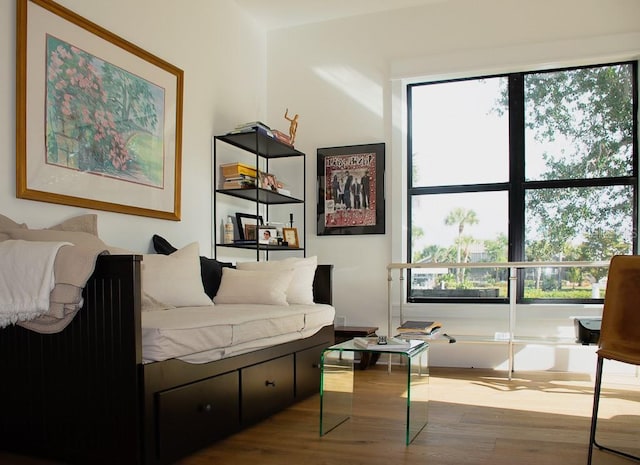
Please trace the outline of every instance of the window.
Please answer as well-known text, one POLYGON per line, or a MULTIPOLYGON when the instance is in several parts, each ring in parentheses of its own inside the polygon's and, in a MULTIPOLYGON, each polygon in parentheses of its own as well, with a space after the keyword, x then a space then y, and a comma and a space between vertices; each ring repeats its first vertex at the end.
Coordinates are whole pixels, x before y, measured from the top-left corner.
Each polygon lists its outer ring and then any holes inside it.
MULTIPOLYGON (((615 254, 637 253, 637 206, 638 134, 637 61, 586 67, 512 74, 443 82, 412 84, 408 86, 408 262, 457 262, 472 263, 518 261, 554 262, 563 261, 607 261, 615 254)), ((411 270, 408 286, 408 301, 435 301, 505 299, 509 296, 506 268, 423 268, 411 270)), ((603 297, 606 268, 574 268, 551 266, 539 269, 527 268, 518 271, 517 301, 592 302, 603 297)))

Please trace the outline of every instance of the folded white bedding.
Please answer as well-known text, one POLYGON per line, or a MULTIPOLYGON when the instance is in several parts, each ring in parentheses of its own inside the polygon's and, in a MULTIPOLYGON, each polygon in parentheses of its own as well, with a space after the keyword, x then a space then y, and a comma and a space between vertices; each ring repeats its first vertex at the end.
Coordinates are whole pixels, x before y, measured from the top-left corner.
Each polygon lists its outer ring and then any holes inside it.
POLYGON ((19 321, 28 321, 44 314, 49 310, 49 296, 55 285, 54 266, 57 253, 60 248, 66 245, 73 245, 67 242, 42 242, 18 240, 8 240, 0 242, 0 261, 3 265, 0 269, 0 328, 4 327, 19 321))
MULTIPOLYGON (((25 306, 30 298, 38 301, 37 310, 24 312, 16 319, 12 316, 7 320, 30 330, 45 334, 60 332, 70 323, 83 304, 82 291, 94 270, 97 257, 107 251, 107 247, 97 236, 72 229, 61 229, 33 230, 19 227, 14 229, 5 229, 0 232, 0 247, 7 249, 16 247, 18 243, 23 250, 19 252, 14 249, 13 257, 5 254, 0 261, 5 277, 0 277, 9 290, 0 290, 3 297, 10 296, 18 291, 28 280, 35 281, 31 284, 44 286, 40 290, 24 289, 21 297, 11 296, 13 307, 25 306), (38 272, 32 258, 27 260, 28 255, 40 255, 48 261, 54 254, 43 252, 41 248, 56 249, 53 267, 53 287, 51 286, 50 271, 38 272), (25 267, 27 271, 18 271, 25 267), (61 247, 57 244, 68 244, 61 247), (44 306, 48 307, 43 311, 44 306)), ((73 224, 65 222, 68 228, 73 224)), ((86 215, 92 217, 95 224, 94 215, 86 215)))
POLYGON ((331 306, 322 304, 277 306, 276 305, 218 304, 214 306, 177 308, 142 313, 142 327, 143 361, 148 362, 177 358, 194 363, 202 363, 239 353, 310 336, 324 326, 334 323, 335 309, 331 306))

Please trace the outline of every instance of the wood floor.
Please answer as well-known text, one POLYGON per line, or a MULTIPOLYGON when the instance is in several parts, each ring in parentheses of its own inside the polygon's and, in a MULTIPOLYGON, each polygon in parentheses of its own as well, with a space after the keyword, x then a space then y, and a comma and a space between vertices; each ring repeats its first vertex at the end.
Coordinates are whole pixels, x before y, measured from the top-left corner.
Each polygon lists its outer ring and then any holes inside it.
MULTIPOLYGON (((512 381, 506 380, 505 373, 474 369, 454 369, 432 368, 428 390, 429 400, 429 423, 409 447, 404 444, 404 401, 400 387, 406 375, 399 367, 388 374, 385 366, 356 372, 356 392, 351 419, 323 437, 319 437, 319 395, 309 398, 259 424, 180 461, 178 465, 212 465, 216 464, 253 465, 361 465, 418 464, 457 465, 461 464, 512 465, 586 465, 588 438, 592 405, 593 379, 588 375, 543 372, 515 373, 512 381)), ((599 441, 607 446, 626 447, 632 453, 640 454, 640 378, 607 375, 603 385, 599 441)), ((594 465, 629 464, 633 461, 594 449, 594 465)), ((25 465, 44 465, 49 463, 5 456, 0 453, 0 464, 25 465)))

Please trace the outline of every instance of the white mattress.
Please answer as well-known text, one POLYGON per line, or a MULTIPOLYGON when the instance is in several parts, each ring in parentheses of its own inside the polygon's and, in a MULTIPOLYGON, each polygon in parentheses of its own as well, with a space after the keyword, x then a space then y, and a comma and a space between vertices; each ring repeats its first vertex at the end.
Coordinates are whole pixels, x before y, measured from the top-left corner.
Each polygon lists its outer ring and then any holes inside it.
POLYGON ((218 304, 213 306, 201 307, 186 307, 164 310, 142 312, 142 341, 143 359, 145 363, 176 358, 192 363, 203 363, 277 344, 311 336, 324 326, 332 324, 335 316, 335 309, 331 306, 322 304, 278 306, 270 305, 218 304))

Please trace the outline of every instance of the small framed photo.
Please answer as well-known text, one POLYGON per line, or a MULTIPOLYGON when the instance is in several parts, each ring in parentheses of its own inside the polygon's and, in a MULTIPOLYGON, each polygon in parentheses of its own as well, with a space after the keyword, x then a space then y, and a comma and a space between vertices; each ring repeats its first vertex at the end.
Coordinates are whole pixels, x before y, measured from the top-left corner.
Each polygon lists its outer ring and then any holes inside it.
POLYGON ((272 245, 277 244, 277 228, 265 227, 259 227, 259 235, 258 242, 261 244, 270 244, 272 245))
POLYGON ((256 241, 257 235, 257 225, 247 224, 244 227, 243 236, 244 234, 244 240, 247 241, 256 241))
POLYGON ((257 227, 263 224, 263 220, 262 216, 258 216, 249 214, 241 213, 236 213, 236 221, 238 228, 239 237, 240 241, 256 241, 257 237, 257 227))
POLYGON ((266 189, 268 190, 277 191, 278 187, 278 182, 275 175, 269 173, 259 172, 259 180, 260 188, 266 189))
POLYGON ((299 248, 300 246, 298 236, 297 228, 283 228, 283 240, 288 243, 288 247, 299 248))

